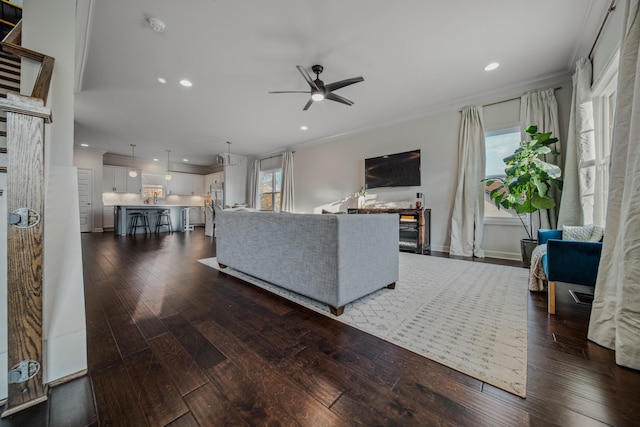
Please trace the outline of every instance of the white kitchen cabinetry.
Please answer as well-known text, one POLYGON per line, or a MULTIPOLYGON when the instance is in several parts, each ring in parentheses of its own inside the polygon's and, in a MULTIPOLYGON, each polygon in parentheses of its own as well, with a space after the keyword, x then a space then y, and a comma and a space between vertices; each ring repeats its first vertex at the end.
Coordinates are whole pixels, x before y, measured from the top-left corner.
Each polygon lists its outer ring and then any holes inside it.
POLYGON ((205 177, 204 175, 200 175, 192 174, 191 177, 192 186, 192 190, 191 195, 204 195, 206 194, 205 185, 205 177))
POLYGON ((204 225, 204 207, 190 207, 189 210, 189 219, 190 225, 204 225))
POLYGON ((202 175, 172 172, 172 180, 168 182, 168 194, 175 195, 205 195, 205 177, 202 175))
POLYGON ((114 207, 112 206, 103 206, 103 229, 113 229, 114 227, 114 207))
POLYGON ((128 175, 129 168, 109 166, 103 166, 103 192, 140 193, 142 190, 142 171, 138 169, 138 173, 134 179, 128 175))

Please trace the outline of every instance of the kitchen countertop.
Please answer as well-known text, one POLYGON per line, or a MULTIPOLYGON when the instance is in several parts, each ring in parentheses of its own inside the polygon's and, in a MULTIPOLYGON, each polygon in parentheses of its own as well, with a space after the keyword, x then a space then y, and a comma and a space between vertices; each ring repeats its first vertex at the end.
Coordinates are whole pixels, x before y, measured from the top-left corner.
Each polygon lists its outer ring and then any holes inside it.
MULTIPOLYGON (((125 205, 123 204, 119 205, 112 205, 115 206, 125 208, 180 208, 191 207, 193 206, 183 205, 178 205, 156 204, 139 204, 134 205, 128 204, 125 205)), ((198 206, 194 206, 192 207, 196 207, 198 206)))

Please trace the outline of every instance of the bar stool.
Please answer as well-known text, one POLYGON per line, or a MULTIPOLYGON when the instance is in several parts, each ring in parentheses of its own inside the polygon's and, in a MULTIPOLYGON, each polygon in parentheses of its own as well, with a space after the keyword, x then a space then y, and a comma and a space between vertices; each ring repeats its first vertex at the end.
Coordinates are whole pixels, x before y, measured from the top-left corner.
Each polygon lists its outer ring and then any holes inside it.
POLYGON ((145 210, 144 212, 140 211, 141 212, 132 212, 130 215, 129 229, 128 234, 136 235, 137 228, 144 228, 144 232, 151 234, 150 229, 147 212, 145 210))
POLYGON ((159 233, 162 226, 166 226, 171 234, 173 232, 171 219, 170 215, 171 211, 168 209, 158 211, 157 220, 156 222, 155 233, 159 233))

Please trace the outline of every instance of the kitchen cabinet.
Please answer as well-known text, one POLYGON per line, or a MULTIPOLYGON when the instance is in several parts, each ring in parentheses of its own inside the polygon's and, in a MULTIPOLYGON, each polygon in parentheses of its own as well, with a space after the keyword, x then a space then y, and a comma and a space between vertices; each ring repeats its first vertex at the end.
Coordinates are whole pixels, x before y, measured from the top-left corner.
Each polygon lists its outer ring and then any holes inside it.
POLYGON ((205 195, 205 177, 202 175, 172 172, 172 180, 168 182, 168 194, 175 195, 205 195))
POLYGON ((128 173, 130 169, 124 167, 106 166, 103 166, 103 192, 138 193, 142 192, 142 170, 137 169, 138 175, 134 178, 130 177, 128 173))
POLYGON ((114 207, 112 206, 103 206, 103 229, 113 229, 114 227, 114 207))
POLYGON ((189 210, 189 221, 190 225, 204 225, 204 207, 190 207, 189 210))

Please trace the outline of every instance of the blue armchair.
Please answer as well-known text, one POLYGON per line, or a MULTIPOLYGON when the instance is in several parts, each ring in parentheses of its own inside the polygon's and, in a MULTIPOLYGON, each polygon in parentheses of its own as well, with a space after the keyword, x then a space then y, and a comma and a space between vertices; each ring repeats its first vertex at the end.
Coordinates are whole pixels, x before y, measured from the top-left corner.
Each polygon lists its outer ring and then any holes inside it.
POLYGON ((555 314, 555 281, 590 286, 595 286, 602 247, 602 242, 562 240, 562 230, 540 229, 538 233, 538 244, 547 244, 547 253, 542 258, 542 264, 548 283, 548 310, 549 314, 555 314))

